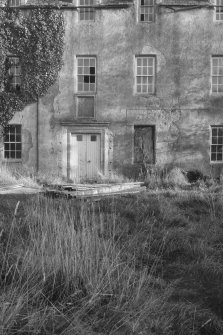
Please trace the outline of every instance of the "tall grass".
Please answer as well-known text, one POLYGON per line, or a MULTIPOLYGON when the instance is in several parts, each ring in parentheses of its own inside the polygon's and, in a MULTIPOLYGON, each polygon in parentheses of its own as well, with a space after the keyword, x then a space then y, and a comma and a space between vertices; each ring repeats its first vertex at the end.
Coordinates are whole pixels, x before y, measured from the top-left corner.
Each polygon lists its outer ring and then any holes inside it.
POLYGON ((23 168, 21 171, 17 168, 14 168, 7 165, 0 164, 0 186, 18 185, 35 188, 39 188, 40 187, 37 182, 36 178, 29 172, 23 168))
MULTIPOLYGON (((121 311, 125 305, 125 313, 134 301, 135 305, 143 296, 145 287, 150 280, 145 270, 135 271, 135 260, 127 257, 124 262, 122 257, 124 247, 120 243, 117 233, 116 225, 117 217, 115 213, 107 215, 95 209, 95 204, 84 204, 71 206, 67 202, 39 199, 30 205, 32 210, 28 212, 25 220, 19 228, 20 222, 14 217, 7 239, 2 251, 3 259, 1 272, 2 284, 2 297, 3 301, 1 313, 2 317, 2 334, 10 334, 14 331, 20 332, 28 328, 34 333, 38 333, 40 325, 44 328, 48 325, 49 314, 52 309, 58 314, 65 318, 64 322, 67 328, 71 327, 72 318, 64 316, 64 308, 75 309, 81 303, 83 311, 78 310, 75 315, 82 314, 107 304, 114 299, 116 308, 121 311)), ((109 328, 123 327, 129 316, 127 315, 115 319, 113 325, 109 328)))
POLYGON ((124 334, 201 335, 203 330, 214 335, 221 335, 223 331, 222 287, 223 267, 221 258, 223 233, 221 207, 221 199, 214 198, 210 200, 206 195, 194 195, 154 196, 142 195, 97 202, 80 202, 48 199, 41 197, 35 197, 24 203, 24 217, 19 217, 19 208, 3 228, 3 233, 0 240, 0 252, 2 261, 0 267, 0 330, 2 335, 21 334, 93 334, 120 335, 124 334))

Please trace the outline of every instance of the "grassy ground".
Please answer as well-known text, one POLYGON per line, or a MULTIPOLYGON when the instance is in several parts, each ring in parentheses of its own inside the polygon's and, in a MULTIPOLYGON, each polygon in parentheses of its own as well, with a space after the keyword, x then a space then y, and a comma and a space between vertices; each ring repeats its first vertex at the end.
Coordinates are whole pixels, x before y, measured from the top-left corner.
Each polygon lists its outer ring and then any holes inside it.
POLYGON ((223 197, 221 193, 213 195, 207 192, 168 192, 164 193, 144 194, 103 200, 99 202, 80 202, 48 199, 36 196, 0 196, 0 256, 2 260, 0 267, 0 324, 1 334, 48 334, 83 335, 87 334, 126 335, 136 334, 141 335, 199 335, 223 335, 223 214, 222 209, 223 197))

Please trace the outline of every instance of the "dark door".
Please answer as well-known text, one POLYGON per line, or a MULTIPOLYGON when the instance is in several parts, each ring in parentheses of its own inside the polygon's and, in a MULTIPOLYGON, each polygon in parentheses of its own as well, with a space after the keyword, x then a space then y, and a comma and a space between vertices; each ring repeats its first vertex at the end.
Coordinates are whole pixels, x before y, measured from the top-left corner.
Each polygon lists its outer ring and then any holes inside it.
POLYGON ((155 126, 135 126, 134 129, 134 162, 137 164, 143 164, 145 165, 150 164, 154 164, 155 162, 155 126))

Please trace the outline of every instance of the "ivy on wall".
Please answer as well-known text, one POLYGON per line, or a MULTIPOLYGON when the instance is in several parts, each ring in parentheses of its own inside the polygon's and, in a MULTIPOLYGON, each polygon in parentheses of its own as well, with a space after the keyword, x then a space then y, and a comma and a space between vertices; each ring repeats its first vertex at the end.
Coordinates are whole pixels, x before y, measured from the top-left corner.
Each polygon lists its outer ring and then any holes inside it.
POLYGON ((0 9, 0 126, 5 127, 17 110, 20 111, 27 105, 31 103, 36 102, 38 97, 44 96, 49 88, 55 83, 62 65, 63 52, 64 46, 64 21, 62 11, 48 7, 46 8, 42 7, 30 9, 24 9, 4 7, 0 9), (21 67, 21 83, 19 91, 14 89, 9 85, 11 77, 9 73, 10 61, 9 54, 19 58, 21 67))

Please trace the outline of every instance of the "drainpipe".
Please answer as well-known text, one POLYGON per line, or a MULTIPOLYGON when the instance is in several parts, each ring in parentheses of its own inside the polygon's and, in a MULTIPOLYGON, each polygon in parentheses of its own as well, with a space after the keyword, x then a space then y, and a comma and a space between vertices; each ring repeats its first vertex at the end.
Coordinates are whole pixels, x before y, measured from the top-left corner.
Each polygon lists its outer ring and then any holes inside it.
POLYGON ((36 171, 38 174, 39 168, 39 98, 37 95, 37 101, 36 105, 37 103, 36 116, 36 171))

